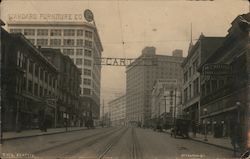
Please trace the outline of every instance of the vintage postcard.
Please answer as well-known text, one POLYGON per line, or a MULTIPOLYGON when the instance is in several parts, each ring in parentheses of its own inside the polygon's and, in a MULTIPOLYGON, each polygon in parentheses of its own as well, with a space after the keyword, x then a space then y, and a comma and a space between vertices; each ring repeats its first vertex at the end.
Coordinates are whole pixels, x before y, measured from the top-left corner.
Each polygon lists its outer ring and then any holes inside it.
POLYGON ((248 0, 0 0, 0 112, 0 130, 1 159, 202 159, 250 158, 250 4, 248 0))

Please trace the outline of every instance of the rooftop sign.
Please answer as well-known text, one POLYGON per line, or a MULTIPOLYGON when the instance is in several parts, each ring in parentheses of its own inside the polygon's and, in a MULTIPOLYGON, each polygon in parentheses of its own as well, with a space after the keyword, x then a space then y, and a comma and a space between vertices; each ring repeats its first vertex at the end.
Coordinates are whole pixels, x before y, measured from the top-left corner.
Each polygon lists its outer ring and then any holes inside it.
POLYGON ((20 21, 83 21, 84 19, 82 14, 52 14, 48 13, 44 14, 40 14, 24 13, 19 13, 17 14, 8 14, 8 20, 9 22, 20 21))

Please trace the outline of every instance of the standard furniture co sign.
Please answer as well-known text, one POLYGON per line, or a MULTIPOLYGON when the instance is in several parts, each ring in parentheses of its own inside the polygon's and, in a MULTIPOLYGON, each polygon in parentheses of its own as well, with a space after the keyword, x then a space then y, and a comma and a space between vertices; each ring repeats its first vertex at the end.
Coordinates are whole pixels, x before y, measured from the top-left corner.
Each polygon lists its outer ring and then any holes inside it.
POLYGON ((43 20, 50 21, 82 21, 83 19, 83 15, 81 14, 32 14, 20 13, 18 14, 8 14, 8 20, 11 21, 28 21, 32 20, 36 21, 45 21, 43 20))

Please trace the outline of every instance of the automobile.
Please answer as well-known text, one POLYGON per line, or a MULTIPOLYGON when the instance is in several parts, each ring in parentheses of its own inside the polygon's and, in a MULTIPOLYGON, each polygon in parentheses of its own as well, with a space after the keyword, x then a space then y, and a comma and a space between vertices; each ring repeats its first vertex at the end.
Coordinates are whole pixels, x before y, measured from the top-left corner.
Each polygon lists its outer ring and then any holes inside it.
POLYGON ((175 137, 176 138, 178 136, 180 136, 184 138, 189 138, 189 136, 188 131, 189 133, 190 120, 184 119, 176 119, 174 123, 172 128, 171 129, 171 137, 175 137))

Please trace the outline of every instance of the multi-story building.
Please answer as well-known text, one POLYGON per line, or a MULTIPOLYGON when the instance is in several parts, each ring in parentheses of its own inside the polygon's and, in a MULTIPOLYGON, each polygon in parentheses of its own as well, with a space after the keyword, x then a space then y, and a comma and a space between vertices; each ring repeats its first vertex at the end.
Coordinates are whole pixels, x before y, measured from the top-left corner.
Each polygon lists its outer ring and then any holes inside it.
POLYGON ((220 37, 206 37, 202 34, 201 34, 198 40, 193 46, 191 41, 190 45, 187 58, 184 60, 182 64, 184 81, 183 82, 183 111, 187 113, 187 114, 191 120, 197 122, 198 124, 200 120, 199 115, 200 117, 200 75, 198 71, 197 70, 203 60, 207 57, 215 50, 219 47, 222 42, 224 38, 220 37))
POLYGON ((64 126, 64 121, 67 116, 69 117, 68 122, 69 126, 82 126, 84 122, 83 110, 84 109, 80 107, 80 101, 79 103, 80 97, 80 72, 76 65, 73 62, 68 56, 62 54, 59 49, 43 48, 39 49, 45 57, 57 68, 59 72, 58 77, 58 81, 57 88, 58 92, 57 99, 57 126, 60 127, 64 126))
POLYGON ((108 104, 110 111, 110 113, 111 117, 110 115, 111 124, 112 126, 116 126, 125 125, 126 123, 125 119, 127 118, 125 118, 126 112, 126 95, 124 95, 122 96, 117 98, 109 102, 108 104))
POLYGON ((84 107, 91 107, 90 112, 88 112, 92 118, 98 118, 100 109, 100 89, 101 69, 101 65, 94 65, 95 58, 100 58, 102 53, 103 49, 97 29, 95 25, 91 23, 81 22, 54 22, 48 21, 42 22, 36 21, 32 22, 18 21, 12 21, 8 22, 9 32, 20 32, 36 46, 47 47, 56 49, 60 49, 63 54, 68 55, 72 59, 79 69, 81 73, 81 94, 83 101, 84 107))
POLYGON ((250 13, 238 16, 231 24, 232 25, 227 34, 224 41, 216 51, 211 52, 211 56, 206 59, 200 66, 199 70, 202 74, 201 81, 201 117, 202 123, 207 125, 208 130, 212 132, 217 137, 228 136, 237 124, 237 130, 240 134, 240 136, 245 145, 249 148, 249 133, 249 106, 250 100, 249 96, 250 92, 249 88, 250 60, 249 33, 250 29, 249 25, 250 19, 250 13))
POLYGON ((179 56, 156 55, 154 47, 147 47, 142 50, 142 55, 138 58, 126 68, 126 120, 129 122, 140 122, 145 125, 147 121, 151 119, 151 94, 154 83, 156 79, 176 79, 181 82, 182 78, 182 72, 180 64, 182 63, 184 58, 179 56))
POLYGON ((151 99, 151 119, 155 119, 166 116, 173 117, 181 114, 177 110, 177 105, 178 107, 181 103, 181 82, 180 80, 178 84, 176 79, 159 79, 155 81, 152 92, 151 99))
POLYGON ((1 94, 2 114, 3 130, 16 130, 38 128, 41 121, 45 117, 47 121, 48 127, 54 127, 56 123, 56 103, 52 101, 57 95, 57 82, 58 70, 48 59, 44 57, 38 49, 28 40, 21 34, 10 34, 1 27, 1 94))

